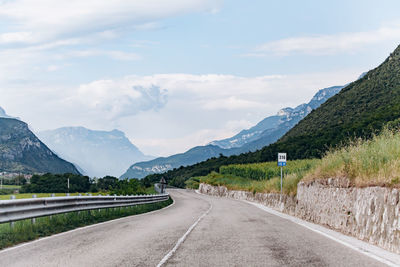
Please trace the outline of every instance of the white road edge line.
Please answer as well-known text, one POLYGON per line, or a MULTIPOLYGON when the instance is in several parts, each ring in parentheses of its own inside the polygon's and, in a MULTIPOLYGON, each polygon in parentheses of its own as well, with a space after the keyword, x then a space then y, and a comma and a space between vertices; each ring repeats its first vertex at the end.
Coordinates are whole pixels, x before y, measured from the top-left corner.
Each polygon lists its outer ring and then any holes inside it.
POLYGON ((210 202, 210 206, 208 210, 202 215, 198 218, 198 219, 186 232, 177 242, 173 249, 167 254, 164 257, 159 263, 156 267, 160 267, 164 265, 174 254, 187 237, 202 219, 210 212, 213 207, 211 203, 210 202))
POLYGON ((289 220, 310 230, 322 235, 343 245, 357 251, 378 261, 389 266, 400 266, 400 255, 395 254, 378 247, 352 237, 348 236, 313 223, 308 222, 290 215, 282 213, 278 211, 272 209, 261 204, 249 201, 243 200, 242 201, 255 206, 260 209, 267 212, 285 219, 289 220))
POLYGON ((24 243, 8 248, 1 250, 0 249, 0 254, 16 249, 26 246, 30 245, 49 239, 54 238, 68 234, 74 232, 79 231, 90 228, 119 221, 121 220, 128 219, 131 217, 136 217, 143 216, 161 211, 171 207, 175 205, 175 201, 171 198, 173 201, 173 203, 161 209, 155 210, 145 213, 134 215, 124 217, 99 223, 86 226, 78 228, 68 231, 49 236, 40 238, 39 239, 24 243))

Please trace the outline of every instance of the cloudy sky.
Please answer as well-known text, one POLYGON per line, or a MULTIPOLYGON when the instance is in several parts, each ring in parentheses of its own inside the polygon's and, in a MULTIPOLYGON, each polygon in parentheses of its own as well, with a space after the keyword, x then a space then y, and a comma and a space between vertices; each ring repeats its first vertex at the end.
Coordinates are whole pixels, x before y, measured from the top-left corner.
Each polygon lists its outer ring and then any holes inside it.
POLYGON ((308 0, 298 1, 250 0, 111 0, 0 0, 0 105, 10 114, 27 121, 36 132, 66 126, 80 126, 100 130, 120 129, 146 154, 158 156, 182 152, 196 145, 202 145, 214 140, 228 137, 287 106, 295 106, 307 101, 321 88, 344 84, 356 79, 361 73, 377 66, 400 44, 400 0, 346 0, 330 1, 308 0))

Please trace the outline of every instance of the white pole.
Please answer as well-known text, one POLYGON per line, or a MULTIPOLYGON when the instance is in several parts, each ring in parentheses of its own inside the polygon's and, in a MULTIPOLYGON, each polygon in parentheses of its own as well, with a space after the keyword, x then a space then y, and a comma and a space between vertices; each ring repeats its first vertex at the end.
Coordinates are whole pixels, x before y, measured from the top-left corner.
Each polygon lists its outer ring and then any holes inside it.
POLYGON ((281 193, 282 195, 282 190, 283 176, 283 168, 281 165, 281 193))
POLYGON ((70 186, 69 179, 70 178, 67 178, 67 182, 68 192, 69 193, 70 186))

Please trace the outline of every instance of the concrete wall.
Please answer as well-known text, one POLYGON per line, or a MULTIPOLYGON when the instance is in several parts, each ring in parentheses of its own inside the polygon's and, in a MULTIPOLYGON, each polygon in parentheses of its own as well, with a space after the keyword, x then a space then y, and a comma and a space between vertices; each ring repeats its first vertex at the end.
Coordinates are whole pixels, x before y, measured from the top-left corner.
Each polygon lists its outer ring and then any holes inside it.
POLYGON ((343 179, 330 179, 306 183, 302 182, 298 185, 297 196, 295 197, 271 193, 259 193, 253 194, 252 192, 228 190, 223 186, 213 186, 205 184, 201 184, 199 189, 201 193, 217 196, 252 201, 259 203, 279 211, 322 225, 381 247, 390 251, 400 254, 400 202, 399 204, 400 193, 398 189, 378 187, 355 188, 350 186, 347 180, 343 179))

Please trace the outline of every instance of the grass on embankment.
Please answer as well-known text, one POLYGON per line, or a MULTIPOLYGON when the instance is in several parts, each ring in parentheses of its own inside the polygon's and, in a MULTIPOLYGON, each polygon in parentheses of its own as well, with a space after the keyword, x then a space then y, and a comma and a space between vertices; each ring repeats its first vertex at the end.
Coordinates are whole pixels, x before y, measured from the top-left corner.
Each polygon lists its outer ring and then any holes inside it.
POLYGON ((128 216, 140 214, 163 208, 173 203, 173 200, 171 199, 161 202, 120 208, 113 208, 97 210, 74 212, 38 218, 34 224, 30 219, 15 222, 13 228, 9 222, 7 223, 0 224, 0 249, 39 238, 71 230, 80 227, 102 222, 128 216))
POLYGON ((349 146, 328 152, 314 170, 305 175, 304 180, 306 181, 318 179, 335 178, 348 178, 353 186, 362 187, 379 185, 377 186, 400 187, 400 132, 384 129, 380 135, 375 135, 369 140, 360 140, 355 141, 349 146))
MULTIPOLYGON (((364 140, 360 139, 353 142, 349 146, 331 150, 321 159, 288 161, 286 169, 287 173, 283 182, 283 193, 290 195, 295 195, 297 190, 297 185, 301 180, 306 181, 333 178, 348 178, 352 186, 358 187, 375 186, 400 187, 400 131, 384 129, 381 134, 373 136, 370 140, 364 140)), ((222 185, 232 190, 244 190, 252 192, 275 193, 280 192, 280 168, 276 166, 276 162, 239 165, 230 165, 221 167, 219 173, 212 173, 203 177, 194 177, 186 182, 187 186, 194 189, 200 183, 206 183, 212 185, 222 185)))
MULTIPOLYGON (((280 167, 278 167, 276 162, 265 162, 267 163, 245 164, 230 165, 221 167, 219 174, 215 172, 203 177, 196 177, 189 180, 187 182, 188 187, 193 188, 198 187, 198 183, 206 183, 212 185, 222 185, 231 190, 243 190, 255 193, 280 193, 280 167)), ((320 161, 315 159, 307 160, 288 161, 287 167, 284 167, 284 172, 283 193, 291 195, 296 194, 297 188, 297 183, 303 178, 304 174, 315 166, 320 161)))

